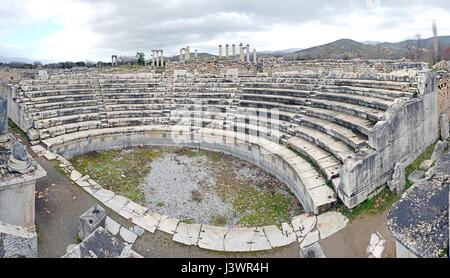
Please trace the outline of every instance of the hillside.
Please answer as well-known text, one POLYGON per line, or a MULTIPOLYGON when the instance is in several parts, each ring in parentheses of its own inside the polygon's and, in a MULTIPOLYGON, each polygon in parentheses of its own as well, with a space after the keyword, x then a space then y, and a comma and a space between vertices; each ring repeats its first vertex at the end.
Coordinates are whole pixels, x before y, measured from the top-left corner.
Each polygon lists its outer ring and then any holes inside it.
MULTIPOLYGON (((408 40, 396 43, 387 43, 389 42, 379 43, 369 42, 363 43, 358 42, 348 39, 343 39, 323 45, 322 45, 305 49, 288 54, 284 56, 287 60, 325 59, 351 59, 355 58, 376 59, 380 58, 389 59, 399 59, 407 56, 408 50, 408 45, 411 45, 412 40, 408 40)), ((446 47, 450 46, 450 36, 440 36, 438 38, 441 46, 446 47)), ((422 48, 430 48, 432 44, 433 38, 422 39, 422 48)))

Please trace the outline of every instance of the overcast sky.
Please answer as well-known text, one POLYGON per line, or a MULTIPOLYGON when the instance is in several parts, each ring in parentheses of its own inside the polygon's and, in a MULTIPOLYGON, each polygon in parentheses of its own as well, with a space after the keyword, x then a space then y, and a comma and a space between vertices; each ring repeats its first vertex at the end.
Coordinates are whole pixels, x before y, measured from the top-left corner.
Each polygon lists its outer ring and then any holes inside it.
POLYGON ((164 49, 166 55, 177 54, 180 48, 189 45, 200 52, 218 53, 218 44, 235 43, 243 42, 258 50, 277 50, 291 48, 305 48, 326 43, 343 38, 348 38, 360 41, 400 41, 419 33, 424 37, 432 36, 431 26, 433 18, 437 21, 439 35, 450 35, 450 0, 341 0, 337 1, 265 0, 102 0, 0 0, 0 56, 13 57, 24 57, 32 59, 86 61, 109 60, 112 54, 133 55, 138 51, 143 51, 148 57, 151 49, 158 48, 164 49))

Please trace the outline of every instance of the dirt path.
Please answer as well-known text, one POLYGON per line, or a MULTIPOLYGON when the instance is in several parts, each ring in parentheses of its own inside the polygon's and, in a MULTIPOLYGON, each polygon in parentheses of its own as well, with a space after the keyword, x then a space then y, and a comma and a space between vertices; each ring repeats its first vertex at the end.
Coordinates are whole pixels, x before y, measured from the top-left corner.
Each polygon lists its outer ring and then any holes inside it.
POLYGON ((324 252, 327 257, 348 258, 356 257, 361 258, 367 257, 370 255, 366 251, 367 246, 369 245, 370 237, 372 233, 379 232, 386 241, 383 253, 383 257, 395 257, 395 243, 387 227, 387 223, 386 219, 388 212, 387 210, 381 214, 373 215, 366 214, 359 217, 347 225, 344 229, 325 239, 320 241, 322 247, 324 252))

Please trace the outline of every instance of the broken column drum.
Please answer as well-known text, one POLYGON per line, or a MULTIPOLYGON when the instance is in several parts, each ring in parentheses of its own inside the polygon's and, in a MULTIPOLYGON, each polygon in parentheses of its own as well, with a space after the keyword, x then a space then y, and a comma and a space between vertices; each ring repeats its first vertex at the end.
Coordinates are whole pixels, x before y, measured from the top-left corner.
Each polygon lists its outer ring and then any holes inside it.
POLYGON ((0 143, 6 141, 6 135, 8 131, 8 117, 7 112, 8 114, 7 107, 7 100, 2 97, 0 97, 0 143))
POLYGON ((8 164, 9 170, 12 172, 16 172, 24 174, 33 171, 33 169, 31 161, 24 145, 18 141, 14 141, 12 153, 9 159, 8 164))

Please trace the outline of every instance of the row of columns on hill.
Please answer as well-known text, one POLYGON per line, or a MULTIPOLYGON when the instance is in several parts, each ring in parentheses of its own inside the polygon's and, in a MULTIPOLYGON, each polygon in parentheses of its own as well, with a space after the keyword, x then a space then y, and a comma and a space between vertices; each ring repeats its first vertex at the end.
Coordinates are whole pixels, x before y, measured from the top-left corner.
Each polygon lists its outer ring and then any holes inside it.
MULTIPOLYGON (((242 42, 239 45, 239 57, 241 62, 246 62, 250 63, 251 62, 250 57, 250 46, 248 43, 245 47, 242 42)), ((229 44, 225 44, 225 57, 228 58, 230 57, 229 44)), ((232 52, 231 55, 232 57, 236 56, 236 45, 232 43, 231 48, 232 52)), ((256 51, 256 49, 253 49, 252 62, 255 63, 257 62, 256 51)), ((222 45, 219 45, 219 58, 224 56, 223 55, 223 50, 222 45)))

